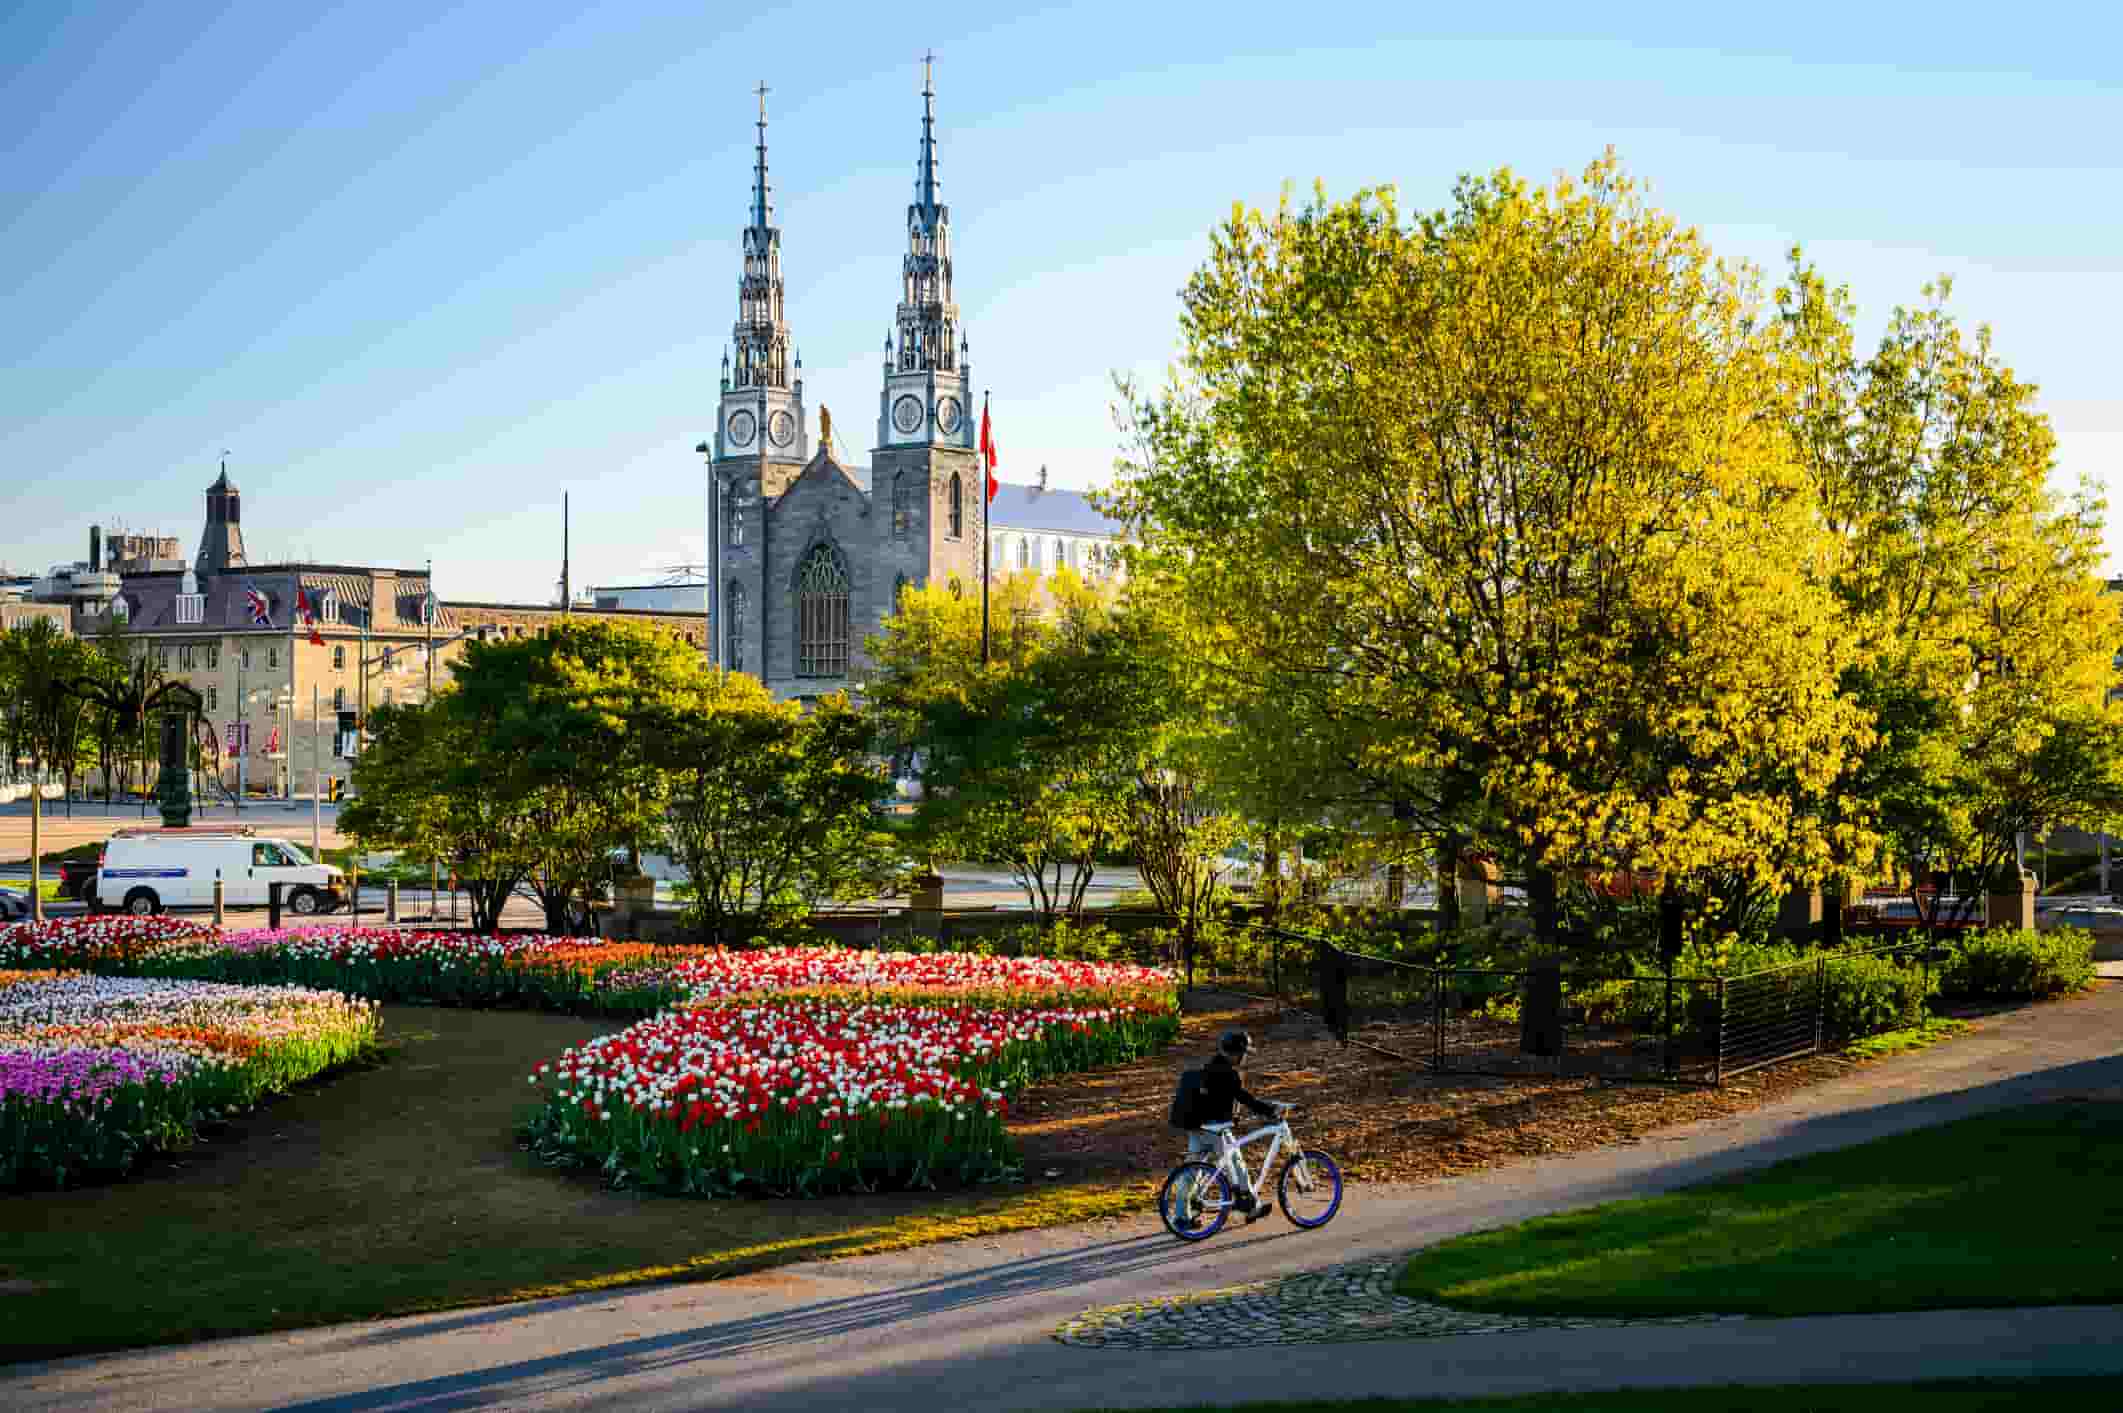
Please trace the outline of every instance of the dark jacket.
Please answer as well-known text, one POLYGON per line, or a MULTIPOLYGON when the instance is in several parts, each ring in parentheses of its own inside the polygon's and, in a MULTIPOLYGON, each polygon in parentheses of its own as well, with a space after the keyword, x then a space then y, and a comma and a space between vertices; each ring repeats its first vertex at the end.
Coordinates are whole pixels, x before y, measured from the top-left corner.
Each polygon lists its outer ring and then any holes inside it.
POLYGON ((1273 1106, 1248 1092, 1242 1084, 1239 1069, 1220 1051, 1203 1069, 1201 1086, 1196 1095, 1191 1127, 1196 1128, 1212 1122, 1229 1122, 1234 1119, 1234 1103, 1242 1103, 1255 1113, 1265 1118, 1274 1118, 1277 1112, 1273 1106))

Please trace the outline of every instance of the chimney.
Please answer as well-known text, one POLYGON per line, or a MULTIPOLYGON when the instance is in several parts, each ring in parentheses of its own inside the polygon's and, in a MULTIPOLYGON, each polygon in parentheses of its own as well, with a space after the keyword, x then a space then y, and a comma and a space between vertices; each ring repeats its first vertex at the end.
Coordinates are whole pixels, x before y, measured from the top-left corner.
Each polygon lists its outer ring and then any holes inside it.
POLYGON ((88 569, 92 572, 100 572, 102 568, 102 538, 100 525, 93 524, 90 528, 88 569))

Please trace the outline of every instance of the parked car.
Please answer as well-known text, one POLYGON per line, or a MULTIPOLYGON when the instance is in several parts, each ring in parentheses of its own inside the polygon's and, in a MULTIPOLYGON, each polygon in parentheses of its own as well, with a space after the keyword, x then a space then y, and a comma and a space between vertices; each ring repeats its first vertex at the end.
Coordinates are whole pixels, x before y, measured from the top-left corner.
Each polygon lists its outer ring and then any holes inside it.
POLYGON ((30 900, 26 893, 7 888, 0 888, 0 923, 17 921, 30 918, 32 911, 30 900))
POLYGON ((121 830, 110 839, 100 860, 95 881, 95 904, 144 916, 174 908, 212 906, 214 879, 223 882, 224 903, 231 906, 267 904, 270 883, 286 884, 282 896, 289 910, 301 916, 330 911, 342 905, 344 873, 338 867, 313 861, 293 842, 245 826, 232 829, 121 830))
POLYGON ((62 860, 60 864, 61 892, 63 896, 86 902, 93 898, 98 862, 88 860, 62 860))

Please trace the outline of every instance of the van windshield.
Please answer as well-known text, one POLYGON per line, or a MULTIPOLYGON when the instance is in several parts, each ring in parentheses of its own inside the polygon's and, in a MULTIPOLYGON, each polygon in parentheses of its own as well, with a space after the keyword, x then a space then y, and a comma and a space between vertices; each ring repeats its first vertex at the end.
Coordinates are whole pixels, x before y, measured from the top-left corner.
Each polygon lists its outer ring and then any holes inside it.
POLYGON ((299 866, 308 866, 313 862, 300 848, 286 841, 276 840, 275 842, 288 864, 299 866))

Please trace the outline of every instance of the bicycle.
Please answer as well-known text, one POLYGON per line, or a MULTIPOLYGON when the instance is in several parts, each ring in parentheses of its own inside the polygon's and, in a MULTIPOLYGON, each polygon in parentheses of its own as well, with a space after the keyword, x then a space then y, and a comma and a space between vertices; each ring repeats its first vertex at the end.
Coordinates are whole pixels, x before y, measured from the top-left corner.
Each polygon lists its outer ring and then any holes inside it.
POLYGON ((1257 1205, 1262 1199, 1260 1185, 1246 1167, 1243 1148, 1264 1139, 1272 1140, 1259 1169, 1263 1182, 1287 1139, 1294 1153, 1284 1166, 1276 1184, 1276 1198, 1286 1217, 1302 1230, 1324 1227, 1339 1210, 1344 1190, 1340 1166, 1324 1151, 1300 1148, 1289 1125, 1289 1106, 1284 1105, 1278 1119, 1237 1138, 1229 1121, 1201 1126, 1219 1139, 1215 1163, 1191 1159, 1173 1168, 1160 1191, 1157 1205, 1162 1221, 1171 1234, 1185 1241, 1202 1241, 1220 1231, 1237 1205, 1232 1191, 1234 1174, 1257 1205))

